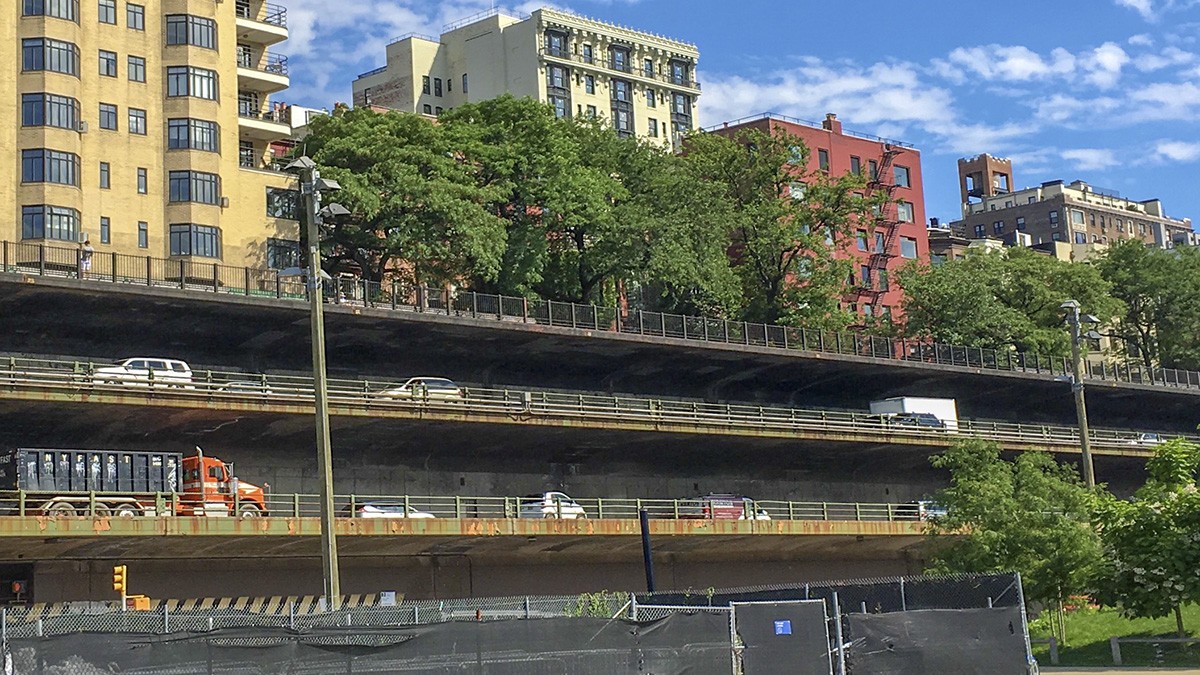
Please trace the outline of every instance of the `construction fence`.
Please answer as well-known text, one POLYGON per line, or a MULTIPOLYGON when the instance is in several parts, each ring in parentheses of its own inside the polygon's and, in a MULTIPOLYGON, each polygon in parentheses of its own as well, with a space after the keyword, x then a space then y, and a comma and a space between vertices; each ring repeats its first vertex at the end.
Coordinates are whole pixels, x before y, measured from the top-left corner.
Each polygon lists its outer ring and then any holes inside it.
POLYGON ((938 578, 910 578, 665 594, 600 593, 569 596, 405 602, 390 606, 350 607, 331 612, 257 614, 233 608, 142 612, 100 611, 61 614, 25 622, 11 609, 3 617, 6 673, 66 675, 104 673, 430 673, 628 675, 718 673, 725 675, 912 673, 1027 673, 1036 668, 1030 655, 1018 577, 1013 574, 938 578))

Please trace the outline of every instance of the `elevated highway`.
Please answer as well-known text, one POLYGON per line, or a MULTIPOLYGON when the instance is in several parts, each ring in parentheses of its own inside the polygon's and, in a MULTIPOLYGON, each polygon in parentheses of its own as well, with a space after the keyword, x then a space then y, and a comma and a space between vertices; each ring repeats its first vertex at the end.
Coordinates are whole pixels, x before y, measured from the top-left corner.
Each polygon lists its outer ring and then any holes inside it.
MULTIPOLYGON (((553 306, 546 320, 504 309, 503 298, 492 297, 499 312, 428 303, 393 309, 389 303, 330 304, 326 310, 330 369, 333 374, 373 372, 388 376, 443 375, 466 381, 535 387, 570 388, 783 404, 864 409, 870 399, 899 395, 955 397, 964 416, 1070 425, 1074 414, 1068 385, 1061 381, 1063 364, 967 350, 910 347, 899 359, 895 343, 817 333, 791 337, 774 329, 719 321, 720 328, 668 329, 666 318, 659 318, 658 331, 641 319, 636 326, 607 324, 597 315, 569 305, 569 318, 555 318, 553 306)), ((25 273, 0 273, 0 315, 19 319, 0 323, 0 350, 36 353, 62 353, 105 359, 134 354, 174 356, 196 363, 224 363, 252 370, 303 369, 307 366, 307 307, 303 299, 240 294, 226 286, 180 283, 114 283, 25 273)), ((1156 428, 1184 432, 1196 428, 1195 402, 1200 396, 1200 374, 1173 372, 1169 385, 1121 370, 1094 372, 1088 389, 1090 414, 1097 425, 1115 428, 1156 428)))

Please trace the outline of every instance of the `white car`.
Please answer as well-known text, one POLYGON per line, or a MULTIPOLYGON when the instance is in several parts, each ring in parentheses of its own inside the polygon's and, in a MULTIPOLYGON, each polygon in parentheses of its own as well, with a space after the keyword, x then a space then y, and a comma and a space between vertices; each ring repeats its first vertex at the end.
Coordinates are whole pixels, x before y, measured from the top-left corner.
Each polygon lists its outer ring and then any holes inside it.
POLYGON ((190 366, 185 362, 180 360, 152 357, 131 357, 123 360, 112 366, 96 368, 93 375, 93 380, 98 383, 127 384, 141 386, 159 385, 164 386, 190 387, 193 381, 190 366))
POLYGON ((1141 433, 1135 438, 1128 441, 1128 445, 1143 445, 1141 446, 1157 445, 1166 441, 1159 433, 1145 432, 1141 433))
POLYGON ((521 497, 518 517, 523 518, 546 518, 579 519, 588 518, 585 509, 564 493, 555 491, 521 497))
POLYGON ((435 377, 413 377, 402 384, 389 387, 375 393, 375 396, 387 398, 444 401, 462 401, 466 396, 464 391, 450 379, 435 377))
POLYGON ((342 511, 350 513, 351 517, 362 518, 405 518, 424 519, 435 518, 434 514, 418 510, 410 505, 406 507, 403 503, 393 502, 365 502, 355 505, 352 514, 350 506, 345 507, 342 511))

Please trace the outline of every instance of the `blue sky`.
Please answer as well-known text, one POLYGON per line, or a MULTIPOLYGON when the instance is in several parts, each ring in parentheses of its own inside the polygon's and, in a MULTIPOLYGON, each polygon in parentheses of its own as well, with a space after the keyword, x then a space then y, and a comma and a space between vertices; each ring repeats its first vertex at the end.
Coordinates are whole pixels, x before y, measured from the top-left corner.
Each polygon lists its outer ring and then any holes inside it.
MULTIPOLYGON (((1012 0, 980 4, 945 0, 912 0, 907 3, 866 0, 770 2, 766 0, 573 0, 551 3, 497 4, 515 16, 544 5, 693 43, 699 47, 700 117, 704 126, 769 111, 813 121, 835 111, 848 129, 912 142, 922 150, 927 214, 949 222, 959 214, 955 159, 983 152, 1013 158, 1016 188, 1056 179, 1082 179, 1134 199, 1161 198, 1169 216, 1200 221, 1200 0, 1012 0)), ((350 98, 350 83, 358 73, 383 64, 385 44, 406 32, 440 35, 442 26, 494 6, 488 0, 276 0, 288 6, 291 37, 281 50, 291 55, 292 88, 283 95, 290 102, 322 108, 350 98)))

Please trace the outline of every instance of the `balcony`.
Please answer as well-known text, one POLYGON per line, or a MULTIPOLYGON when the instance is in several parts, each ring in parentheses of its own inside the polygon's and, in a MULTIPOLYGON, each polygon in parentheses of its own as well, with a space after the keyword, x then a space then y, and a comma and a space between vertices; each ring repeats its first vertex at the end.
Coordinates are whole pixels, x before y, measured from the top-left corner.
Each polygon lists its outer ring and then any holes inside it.
POLYGON ((265 51, 257 54, 251 50, 243 49, 239 46, 237 71, 239 90, 269 94, 288 88, 290 80, 288 74, 288 60, 286 56, 265 51))
POLYGON ((287 27, 287 11, 285 7, 271 3, 248 0, 236 0, 236 28, 238 40, 267 46, 287 40, 289 33, 287 27))
MULTIPOLYGON (((290 116, 290 108, 285 107, 274 110, 265 110, 239 105, 239 136, 249 140, 268 142, 290 137, 291 133, 290 116)), ((254 165, 250 168, 260 168, 254 165)))

